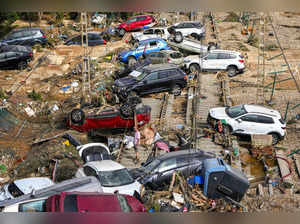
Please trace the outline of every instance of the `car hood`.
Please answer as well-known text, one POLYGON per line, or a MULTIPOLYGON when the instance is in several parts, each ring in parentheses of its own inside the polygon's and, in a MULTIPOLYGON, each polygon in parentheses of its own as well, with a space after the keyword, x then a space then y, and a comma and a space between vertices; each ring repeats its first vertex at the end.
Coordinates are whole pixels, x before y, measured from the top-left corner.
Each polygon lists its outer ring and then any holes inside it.
POLYGON ((125 87, 133 84, 137 82, 136 79, 133 78, 129 76, 122 78, 115 81, 115 85, 121 87, 125 87))
POLYGON ((129 171, 130 175, 135 179, 136 179, 146 174, 145 173, 141 168, 135 168, 130 170, 129 171))
POLYGON ((132 184, 126 185, 115 187, 104 187, 102 186, 104 193, 113 193, 117 191, 121 194, 132 195, 134 195, 135 190, 136 191, 140 194, 140 192, 141 184, 139 182, 135 181, 132 184))
POLYGON ((122 51, 119 55, 119 57, 121 57, 122 58, 127 56, 125 55, 127 55, 132 51, 130 50, 126 50, 122 51))
POLYGON ((224 107, 220 107, 216 108, 210 109, 209 113, 211 117, 212 117, 216 119, 224 119, 228 118, 228 116, 225 111, 226 108, 224 107))

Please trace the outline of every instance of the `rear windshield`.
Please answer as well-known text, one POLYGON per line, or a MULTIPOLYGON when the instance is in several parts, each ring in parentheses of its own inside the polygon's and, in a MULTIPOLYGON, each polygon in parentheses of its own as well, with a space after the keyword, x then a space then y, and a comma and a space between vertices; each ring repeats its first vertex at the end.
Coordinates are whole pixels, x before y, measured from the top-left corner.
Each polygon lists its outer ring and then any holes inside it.
POLYGON ((116 170, 112 171, 102 171, 98 172, 98 177, 101 185, 105 187, 114 187, 126 185, 131 184, 135 181, 133 179, 126 168, 123 169, 116 170))

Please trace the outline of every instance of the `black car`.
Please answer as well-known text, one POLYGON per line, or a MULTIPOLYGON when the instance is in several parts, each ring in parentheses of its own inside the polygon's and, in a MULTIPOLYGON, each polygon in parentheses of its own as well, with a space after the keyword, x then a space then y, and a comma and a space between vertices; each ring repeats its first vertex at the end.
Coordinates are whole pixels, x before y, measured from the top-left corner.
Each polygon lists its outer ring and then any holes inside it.
POLYGON ((11 51, 16 52, 26 52, 24 53, 28 52, 30 53, 30 52, 32 53, 33 52, 32 48, 28 46, 16 45, 2 45, 4 46, 0 46, 0 52, 2 53, 11 51))
POLYGON ((186 178, 192 175, 200 174, 203 164, 203 160, 210 158, 215 158, 215 154, 205 152, 201 150, 191 149, 187 150, 182 150, 168 153, 161 156, 142 166, 142 167, 130 170, 130 173, 134 179, 136 179, 142 184, 153 189, 158 189, 162 188, 165 184, 169 184, 172 177, 174 171, 178 171, 180 173, 186 178))
POLYGON ((23 51, 18 51, 8 50, 10 51, 5 51, 0 53, 0 68, 11 69, 17 68, 17 69, 21 70, 25 69, 28 65, 29 62, 33 59, 33 55, 32 51, 27 51, 21 52, 23 51))
MULTIPOLYGON (((102 45, 106 44, 106 42, 101 35, 101 33, 95 32, 91 33, 88 33, 88 46, 93 46, 102 45)), ((71 38, 65 42, 65 45, 81 45, 82 43, 82 39, 81 35, 78 35, 71 38)), ((86 37, 84 34, 83 39, 83 43, 86 44, 86 37)))
POLYGON ((1 43, 11 45, 18 45, 29 46, 40 45, 45 46, 43 45, 47 44, 48 40, 44 32, 39 28, 19 28, 21 29, 16 29, 7 34, 1 42, 1 43))
POLYGON ((167 91, 171 91, 175 95, 180 95, 182 88, 186 87, 187 83, 187 77, 185 73, 181 69, 174 65, 168 64, 158 64, 154 65, 149 65, 141 68, 130 73, 129 76, 116 80, 113 87, 114 92, 118 94, 121 99, 126 99, 130 95, 143 95, 160 92, 167 91))

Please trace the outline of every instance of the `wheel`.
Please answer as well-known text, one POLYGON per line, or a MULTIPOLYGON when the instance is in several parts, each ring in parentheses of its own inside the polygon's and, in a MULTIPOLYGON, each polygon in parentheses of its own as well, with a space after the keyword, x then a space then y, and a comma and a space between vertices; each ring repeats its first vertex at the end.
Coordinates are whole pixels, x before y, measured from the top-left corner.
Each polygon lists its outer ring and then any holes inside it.
POLYGON ((19 61, 18 68, 19 70, 23 70, 26 69, 28 64, 26 63, 28 62, 22 61, 20 63, 19 61))
POLYGON ((214 50, 217 49, 217 44, 213 42, 209 42, 208 45, 208 51, 214 50))
POLYGON ((127 118, 133 116, 133 110, 132 106, 126 103, 127 104, 123 104, 120 108, 121 115, 127 118))
POLYGON ((199 40, 199 35, 195 33, 192 33, 191 36, 195 39, 199 40))
POLYGON ((175 32, 174 37, 174 41, 177 43, 181 43, 183 40, 183 36, 181 32, 175 32))
POLYGON ((181 89, 179 85, 175 85, 172 89, 172 94, 174 94, 174 96, 178 96, 181 95, 181 89))
POLYGON ((272 138, 272 145, 276 145, 279 141, 279 135, 275 133, 273 133, 271 134, 272 138))
POLYGON ((237 70, 236 67, 232 66, 229 66, 227 70, 228 76, 231 77, 235 76, 237 74, 237 70))
POLYGON ((124 36, 126 32, 126 30, 122 28, 119 30, 119 32, 120 36, 124 36))
POLYGON ((189 68, 189 69, 191 73, 198 72, 200 71, 200 66, 197 64, 191 64, 189 68))
POLYGON ((71 119, 72 123, 77 124, 83 124, 85 119, 85 113, 80 109, 74 109, 73 111, 72 109, 71 115, 71 119))
POLYGON ((130 67, 136 64, 137 62, 136 58, 135 58, 131 56, 130 58, 129 56, 128 62, 128 66, 130 66, 130 67))

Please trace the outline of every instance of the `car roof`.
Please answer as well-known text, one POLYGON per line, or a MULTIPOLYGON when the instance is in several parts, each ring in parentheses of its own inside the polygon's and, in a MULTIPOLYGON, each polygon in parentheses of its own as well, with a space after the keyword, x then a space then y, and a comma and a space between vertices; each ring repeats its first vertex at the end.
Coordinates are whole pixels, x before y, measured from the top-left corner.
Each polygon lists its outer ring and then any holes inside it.
POLYGON ((31 192, 34 188, 34 190, 40 189, 53 185, 54 183, 53 181, 46 177, 34 177, 30 178, 26 178, 14 181, 14 183, 22 192, 26 194, 31 192))
POLYGON ((178 66, 171 64, 167 64, 167 63, 165 64, 151 64, 144 67, 143 69, 151 71, 151 72, 163 70, 167 69, 171 69, 178 68, 178 66))
POLYGON ((13 30, 13 32, 18 32, 32 30, 41 30, 41 28, 37 27, 25 27, 23 28, 18 28, 13 30))
POLYGON ((141 15, 130 17, 129 19, 140 17, 145 16, 152 16, 154 15, 144 14, 146 15, 141 15))
POLYGON ((236 54, 240 54, 240 53, 236 51, 226 50, 217 49, 215 50, 210 50, 211 53, 227 53, 236 54))
MULTIPOLYGON (((194 149, 188 149, 186 150, 181 150, 173 152, 170 152, 163 155, 158 158, 160 160, 164 160, 175 157, 181 156, 185 156, 191 154, 201 154, 205 153, 206 154, 211 154, 203 151, 204 150, 194 149)), ((212 153, 211 155, 213 155, 212 153)))
POLYGON ((114 161, 110 160, 104 160, 100 161, 95 161, 86 163, 86 166, 89 166, 94 168, 98 171, 111 171, 115 170, 124 169, 125 167, 118 163, 114 161))
POLYGON ((271 116, 280 117, 281 119, 281 114, 276 110, 261 106, 257 105, 249 104, 245 104, 244 106, 247 112, 250 113, 258 113, 267 115, 271 116))
POLYGON ((155 38, 152 38, 140 41, 139 40, 139 44, 147 43, 153 41, 158 41, 156 40, 161 41, 165 41, 161 38, 157 38, 159 37, 155 38))

